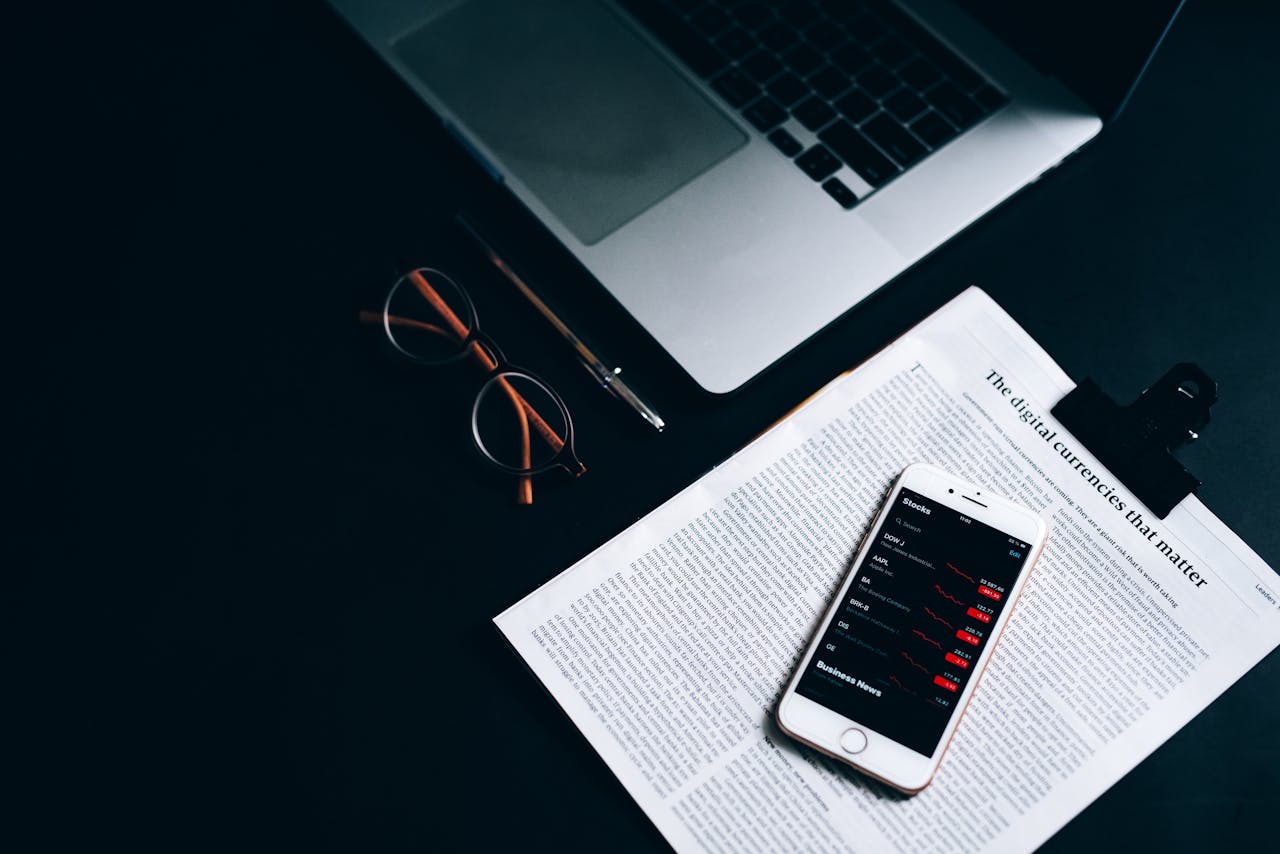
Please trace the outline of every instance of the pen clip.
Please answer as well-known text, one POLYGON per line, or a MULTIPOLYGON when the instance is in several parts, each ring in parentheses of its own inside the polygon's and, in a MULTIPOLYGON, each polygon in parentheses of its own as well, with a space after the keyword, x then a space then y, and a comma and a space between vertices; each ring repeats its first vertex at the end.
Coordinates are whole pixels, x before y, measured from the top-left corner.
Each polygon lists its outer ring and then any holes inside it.
POLYGON ((631 390, 621 377, 622 368, 616 367, 611 372, 600 377, 601 384, 611 393, 631 406, 635 411, 658 431, 662 431, 665 426, 665 422, 659 415, 631 390))

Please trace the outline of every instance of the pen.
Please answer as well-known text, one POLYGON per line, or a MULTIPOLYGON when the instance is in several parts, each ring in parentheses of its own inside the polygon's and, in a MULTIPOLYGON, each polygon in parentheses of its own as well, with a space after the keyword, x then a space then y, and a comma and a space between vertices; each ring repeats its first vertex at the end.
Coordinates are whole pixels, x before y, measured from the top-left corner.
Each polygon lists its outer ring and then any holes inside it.
POLYGON ((455 219, 485 253, 492 264, 502 273, 573 348, 580 361, 605 389, 629 406, 656 430, 662 431, 666 424, 659 414, 633 391, 622 379, 620 366, 611 368, 587 346, 581 338, 571 330, 508 264, 466 218, 460 214, 455 219))

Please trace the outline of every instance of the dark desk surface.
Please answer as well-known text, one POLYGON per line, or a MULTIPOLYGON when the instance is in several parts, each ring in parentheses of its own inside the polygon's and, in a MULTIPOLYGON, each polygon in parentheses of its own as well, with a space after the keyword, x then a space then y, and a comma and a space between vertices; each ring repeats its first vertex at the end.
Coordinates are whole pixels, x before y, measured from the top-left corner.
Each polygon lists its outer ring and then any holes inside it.
MULTIPOLYGON (((494 632, 490 617, 616 533, 735 449, 843 367, 858 362, 971 282, 986 288, 1076 379, 1088 375, 1127 398, 1178 360, 1196 360, 1221 382, 1213 423, 1182 458, 1204 481, 1201 498, 1273 565, 1280 565, 1276 510, 1280 271, 1276 14, 1261 22, 1250 4, 1191 2, 1125 115, 1088 150, 985 220, 736 395, 705 396, 460 153, 426 112, 322 6, 288 1, 195 12, 180 3, 148 15, 104 9, 59 31, 59 62, 75 62, 73 74, 31 75, 49 134, 43 158, 10 167, 40 186, 54 226, 39 275, 11 287, 24 300, 13 418, 33 430, 12 455, 13 482, 35 512, 14 535, 17 600, 4 620, 11 703, 20 707, 19 805, 49 841, 68 833, 125 840, 140 848, 267 847, 375 850, 459 846, 655 848, 662 838, 494 632), (512 485, 486 471, 469 447, 466 414, 476 378, 464 370, 430 376, 391 369, 354 315, 377 301, 397 262, 445 265, 472 284, 484 323, 513 357, 561 387, 577 419, 585 478, 540 480, 532 508, 514 507, 512 485), (591 385, 560 340, 449 230, 449 217, 465 204, 503 229, 529 275, 616 358, 672 425, 660 436, 591 385)), ((1046 849, 1230 850, 1272 844, 1280 792, 1280 658, 1271 656, 1056 836, 1046 849)))

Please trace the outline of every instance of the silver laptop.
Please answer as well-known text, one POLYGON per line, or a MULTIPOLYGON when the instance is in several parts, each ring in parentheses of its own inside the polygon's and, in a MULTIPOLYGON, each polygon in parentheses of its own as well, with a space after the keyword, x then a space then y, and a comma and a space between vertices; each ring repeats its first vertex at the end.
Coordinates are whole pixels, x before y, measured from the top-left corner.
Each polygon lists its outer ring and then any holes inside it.
POLYGON ((470 152, 535 214, 705 390, 724 393, 744 383, 1093 137, 1117 113, 1180 6, 1178 0, 1127 3, 909 0, 788 0, 329 0, 435 112, 470 152))

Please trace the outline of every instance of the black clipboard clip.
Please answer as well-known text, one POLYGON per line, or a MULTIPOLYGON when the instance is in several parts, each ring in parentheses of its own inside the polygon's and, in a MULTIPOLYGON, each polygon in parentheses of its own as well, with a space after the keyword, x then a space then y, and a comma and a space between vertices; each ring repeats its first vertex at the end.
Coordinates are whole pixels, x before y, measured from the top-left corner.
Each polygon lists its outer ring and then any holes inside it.
POLYGON ((1052 408, 1052 414, 1130 489, 1133 494, 1161 519, 1202 483, 1173 457, 1171 450, 1195 440, 1210 420, 1210 408, 1217 399, 1217 383, 1194 363, 1179 363, 1143 392, 1134 403, 1121 407, 1091 379, 1085 379, 1052 408))

